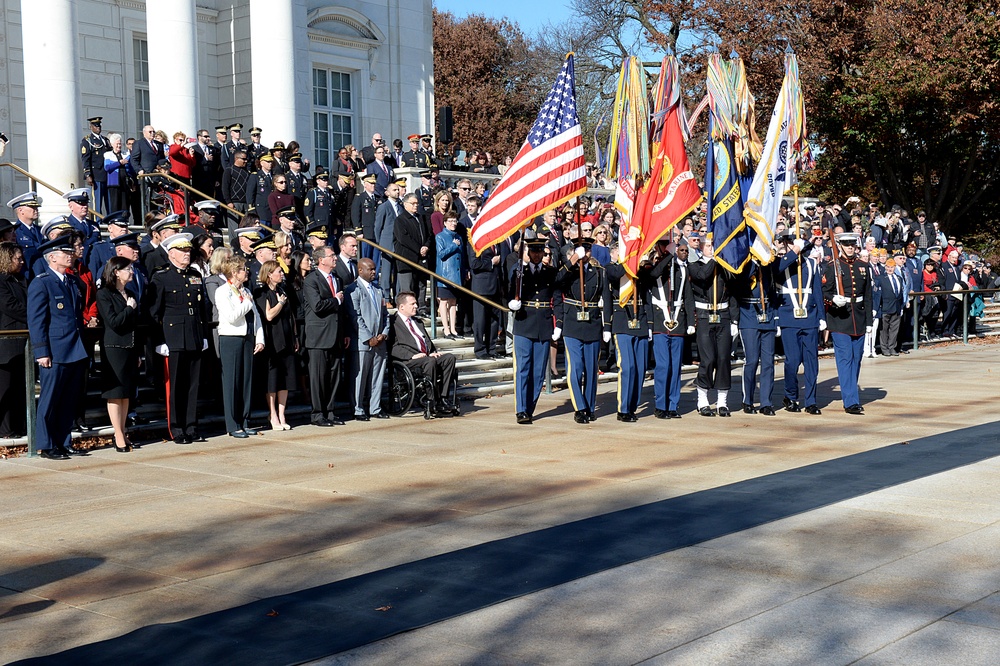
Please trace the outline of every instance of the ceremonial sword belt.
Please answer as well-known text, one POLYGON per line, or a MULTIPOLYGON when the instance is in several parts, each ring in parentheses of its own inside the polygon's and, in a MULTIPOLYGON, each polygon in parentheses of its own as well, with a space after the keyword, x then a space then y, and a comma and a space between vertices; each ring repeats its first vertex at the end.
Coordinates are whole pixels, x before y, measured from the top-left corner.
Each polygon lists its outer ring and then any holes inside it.
POLYGON ((564 302, 571 305, 587 307, 599 307, 600 303, 596 301, 583 301, 567 298, 563 298, 564 302))
POLYGON ((522 304, 525 307, 537 308, 542 309, 551 307, 551 302, 533 301, 523 301, 522 304))

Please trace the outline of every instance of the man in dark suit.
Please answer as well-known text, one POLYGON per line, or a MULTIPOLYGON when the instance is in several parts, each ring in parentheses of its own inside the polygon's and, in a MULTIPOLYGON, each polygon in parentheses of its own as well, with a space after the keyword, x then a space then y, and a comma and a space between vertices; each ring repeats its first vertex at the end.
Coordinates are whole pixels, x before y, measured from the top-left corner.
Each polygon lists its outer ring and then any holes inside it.
POLYGON ((385 149, 385 142, 380 133, 377 132, 373 134, 371 145, 366 146, 361 149, 361 156, 366 165, 371 164, 375 159, 375 152, 380 147, 385 149))
POLYGON ((346 287, 355 281, 358 276, 358 239, 352 234, 345 234, 338 240, 339 254, 336 269, 336 276, 341 279, 341 284, 346 287))
POLYGON ((429 401, 425 406, 425 418, 430 419, 445 413, 457 414, 457 408, 446 397, 455 373, 455 356, 437 351, 433 342, 427 334, 422 322, 416 319, 417 305, 415 294, 411 292, 402 292, 397 295, 397 313, 391 328, 390 339, 390 353, 392 358, 404 362, 407 366, 432 379, 434 386, 434 404, 433 409, 429 401))
POLYGON ((323 427, 345 424, 334 413, 335 398, 339 382, 345 335, 340 325, 345 297, 336 274, 336 254, 332 247, 325 246, 314 250, 312 257, 315 269, 306 276, 303 285, 305 309, 305 345, 308 350, 312 407, 311 424, 323 427))
POLYGON ((888 258, 885 264, 885 273, 880 277, 881 287, 879 295, 882 318, 882 328, 880 334, 880 348, 884 356, 896 356, 900 354, 896 349, 903 311, 907 297, 905 290, 904 280, 897 270, 895 258, 888 258))
MULTIPOLYGON (((486 247, 478 257, 470 244, 468 248, 468 259, 472 275, 470 287, 472 291, 490 301, 499 302, 501 278, 503 268, 497 246, 486 247)), ((476 298, 473 302, 473 330, 475 355, 478 359, 485 360, 504 356, 503 348, 495 349, 500 328, 500 311, 496 308, 488 305, 482 300, 476 298)))
MULTIPOLYGON (((417 216, 418 200, 415 194, 408 194, 403 199, 402 209, 393 226, 393 247, 396 254, 414 263, 430 268, 433 255, 431 248, 434 242, 433 236, 426 229, 422 220, 417 216)), ((427 274, 401 261, 397 265, 397 292, 412 291, 417 295, 418 308, 424 308, 427 274)))
MULTIPOLYGON (((130 165, 134 174, 141 175, 155 172, 158 162, 165 158, 163 145, 154 139, 154 129, 152 125, 146 125, 143 129, 143 138, 135 142, 130 157, 130 165)), ((144 179, 139 179, 142 184, 141 188, 143 199, 143 209, 148 209, 150 190, 150 180, 144 179)))
POLYGON ((211 136, 206 128, 197 131, 197 142, 194 149, 195 163, 192 183, 194 188, 211 197, 216 197, 221 186, 223 172, 219 153, 211 141, 211 136))
POLYGON ((82 324, 82 285, 77 277, 66 271, 72 266, 75 259, 71 235, 65 235, 43 243, 39 250, 47 265, 47 269, 37 275, 28 286, 28 328, 35 358, 39 365, 41 392, 37 411, 36 448, 43 458, 62 460, 73 454, 83 455, 71 445, 71 430, 87 367, 87 355, 81 336, 82 324))

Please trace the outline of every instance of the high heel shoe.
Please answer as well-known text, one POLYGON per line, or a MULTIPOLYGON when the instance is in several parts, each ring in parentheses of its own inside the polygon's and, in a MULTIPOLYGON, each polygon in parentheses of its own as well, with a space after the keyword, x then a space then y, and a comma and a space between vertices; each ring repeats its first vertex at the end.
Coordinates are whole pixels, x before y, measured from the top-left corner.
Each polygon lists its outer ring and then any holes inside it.
POLYGON ((289 431, 287 430, 292 430, 292 426, 286 423, 282 423, 284 424, 281 424, 282 430, 284 430, 289 431))
POLYGON ((143 447, 141 446, 143 445, 134 443, 130 438, 126 437, 126 445, 132 449, 139 449, 143 447))
POLYGON ((283 424, 279 422, 274 421, 270 421, 271 426, 273 431, 280 431, 285 429, 283 424))
POLYGON ((115 446, 115 450, 120 453, 127 453, 132 451, 132 447, 127 441, 124 447, 119 447, 116 442, 115 446))

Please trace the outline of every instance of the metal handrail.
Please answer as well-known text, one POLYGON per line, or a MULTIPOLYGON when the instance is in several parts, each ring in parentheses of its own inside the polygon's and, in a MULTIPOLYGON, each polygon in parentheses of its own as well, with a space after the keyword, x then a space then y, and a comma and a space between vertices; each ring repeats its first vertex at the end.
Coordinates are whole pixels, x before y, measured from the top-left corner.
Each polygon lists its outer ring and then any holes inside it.
MULTIPOLYGON (((54 192, 61 197, 66 193, 15 164, 8 161, 4 163, 0 163, 0 167, 8 167, 21 174, 29 179, 29 190, 36 191, 37 184, 40 184, 49 190, 54 192)), ((99 213, 94 209, 88 207, 90 213, 98 219, 103 219, 104 216, 99 213)))
MULTIPOLYGON (((909 292, 908 296, 944 296, 956 294, 970 294, 978 292, 983 293, 997 293, 1000 288, 982 288, 976 287, 974 288, 944 291, 933 291, 909 292)), ((919 327, 919 309, 920 299, 914 298, 912 301, 912 320, 913 338, 912 347, 915 352, 918 349, 920 332, 919 327)), ((968 307, 969 299, 961 298, 963 313, 962 312, 963 344, 968 344, 968 307)))
MULTIPOLYGON (((243 216, 243 213, 207 194, 180 180, 168 173, 154 172, 138 174, 136 178, 162 177, 184 189, 187 193, 193 193, 207 200, 215 201, 222 207, 234 214, 238 218, 243 216)), ((187 202, 187 194, 185 203, 186 209, 190 208, 187 202)))

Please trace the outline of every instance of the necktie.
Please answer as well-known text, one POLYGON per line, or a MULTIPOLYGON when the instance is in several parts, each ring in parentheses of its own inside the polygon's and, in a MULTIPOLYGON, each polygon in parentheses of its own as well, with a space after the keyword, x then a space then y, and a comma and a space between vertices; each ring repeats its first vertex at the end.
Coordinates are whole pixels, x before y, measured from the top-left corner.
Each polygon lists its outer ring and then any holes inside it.
POLYGON ((328 277, 328 281, 331 291, 331 292, 336 298, 336 289, 334 279, 332 273, 327 276, 328 277))
POLYGON ((899 294, 899 290, 897 281, 894 275, 890 275, 890 280, 893 290, 894 294, 898 296, 899 294))
POLYGON ((418 331, 415 326, 412 319, 408 319, 407 322, 408 326, 412 333, 419 343, 421 352, 421 353, 427 354, 427 348, 422 335, 418 331))
POLYGON ((357 271, 354 259, 352 259, 348 261, 350 269, 352 276, 352 277, 356 278, 357 276, 357 271))

